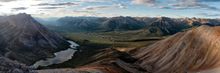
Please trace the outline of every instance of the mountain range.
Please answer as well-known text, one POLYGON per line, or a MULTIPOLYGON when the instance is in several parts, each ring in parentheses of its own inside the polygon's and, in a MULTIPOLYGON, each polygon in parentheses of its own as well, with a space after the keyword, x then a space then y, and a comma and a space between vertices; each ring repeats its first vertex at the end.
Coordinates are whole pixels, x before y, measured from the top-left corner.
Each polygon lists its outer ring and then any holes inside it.
MULTIPOLYGON (((51 29, 56 31, 65 32, 103 32, 122 31, 134 31, 139 30, 143 32, 141 33, 147 33, 147 35, 153 35, 151 34, 158 35, 171 35, 181 31, 183 31, 187 29, 192 27, 196 27, 201 25, 205 25, 216 26, 220 25, 220 20, 218 19, 214 19, 196 18, 178 18, 160 17, 125 17, 121 16, 119 17, 113 17, 109 18, 105 17, 67 17, 57 18, 57 20, 53 20, 54 22, 52 23, 48 22, 46 26, 51 29), (56 26, 54 25, 52 24, 56 24, 56 26)), ((38 18, 37 20, 40 22, 46 22, 41 20, 43 20, 43 19, 38 18)))

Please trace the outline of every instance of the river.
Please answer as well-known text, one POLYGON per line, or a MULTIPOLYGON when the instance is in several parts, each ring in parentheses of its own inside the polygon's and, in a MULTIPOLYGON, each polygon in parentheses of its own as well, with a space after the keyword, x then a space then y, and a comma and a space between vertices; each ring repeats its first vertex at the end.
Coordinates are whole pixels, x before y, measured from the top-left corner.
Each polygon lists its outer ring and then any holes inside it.
POLYGON ((38 61, 34 63, 31 67, 38 68, 40 66, 48 66, 49 65, 62 63, 69 60, 70 59, 71 59, 74 54, 77 50, 76 49, 77 45, 78 47, 79 45, 72 41, 68 41, 70 44, 70 48, 69 48, 65 50, 54 53, 55 57, 51 58, 46 58, 48 59, 38 61))

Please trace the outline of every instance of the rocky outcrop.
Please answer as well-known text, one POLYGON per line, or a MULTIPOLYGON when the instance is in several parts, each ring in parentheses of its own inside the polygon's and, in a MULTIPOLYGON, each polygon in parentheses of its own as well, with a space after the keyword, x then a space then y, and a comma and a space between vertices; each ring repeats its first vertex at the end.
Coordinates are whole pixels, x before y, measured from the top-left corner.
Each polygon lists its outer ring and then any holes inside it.
POLYGON ((55 33, 50 31, 32 18, 30 15, 26 14, 17 14, 19 15, 1 16, 0 19, 0 55, 3 56, 4 56, 12 60, 16 60, 21 63, 23 63, 29 65, 33 64, 36 61, 49 57, 53 57, 53 53, 58 51, 63 50, 67 48, 69 44, 64 38, 55 33))
POLYGON ((24 65, 14 61, 12 61, 6 58, 2 57, 0 57, 0 73, 37 73, 30 68, 24 65))

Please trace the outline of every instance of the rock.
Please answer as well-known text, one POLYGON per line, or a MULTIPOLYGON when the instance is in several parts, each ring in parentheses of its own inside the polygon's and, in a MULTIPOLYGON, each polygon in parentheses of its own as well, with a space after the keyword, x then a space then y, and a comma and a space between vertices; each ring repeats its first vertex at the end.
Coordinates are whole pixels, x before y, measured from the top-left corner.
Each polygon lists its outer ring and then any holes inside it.
POLYGON ((15 61, 12 61, 6 58, 2 57, 0 57, 0 73, 37 73, 30 68, 26 66, 15 61))

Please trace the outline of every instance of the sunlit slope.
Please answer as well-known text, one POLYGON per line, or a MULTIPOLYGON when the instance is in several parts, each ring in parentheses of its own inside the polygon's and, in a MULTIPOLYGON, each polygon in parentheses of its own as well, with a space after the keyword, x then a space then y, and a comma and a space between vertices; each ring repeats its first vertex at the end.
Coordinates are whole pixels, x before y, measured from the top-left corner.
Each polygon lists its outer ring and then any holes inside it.
POLYGON ((220 26, 212 27, 204 25, 197 28, 188 31, 175 34, 175 35, 163 40, 156 43, 148 47, 142 48, 137 51, 134 53, 134 57, 139 60, 135 63, 136 64, 147 71, 151 73, 180 73, 191 72, 209 69, 217 67, 219 67, 220 65, 220 26))

